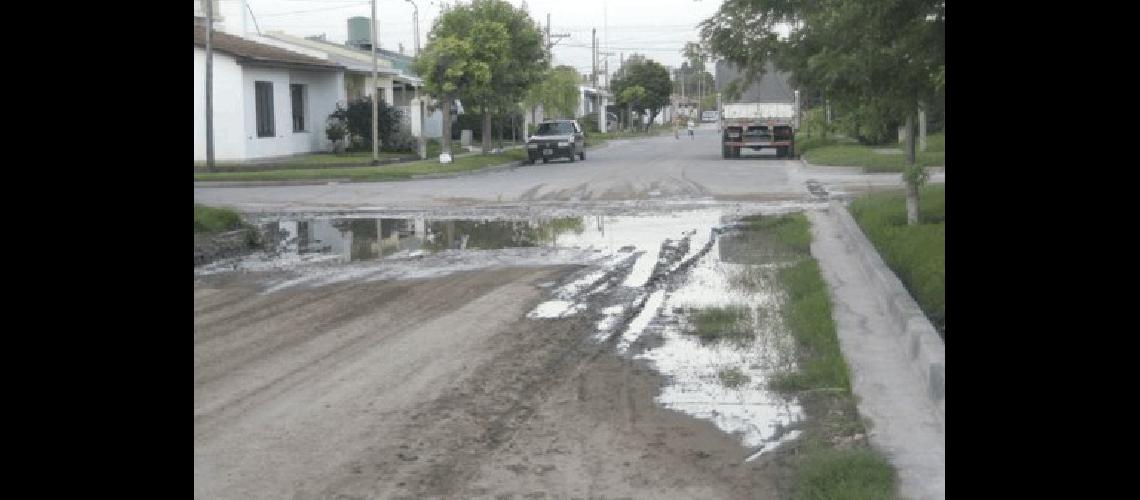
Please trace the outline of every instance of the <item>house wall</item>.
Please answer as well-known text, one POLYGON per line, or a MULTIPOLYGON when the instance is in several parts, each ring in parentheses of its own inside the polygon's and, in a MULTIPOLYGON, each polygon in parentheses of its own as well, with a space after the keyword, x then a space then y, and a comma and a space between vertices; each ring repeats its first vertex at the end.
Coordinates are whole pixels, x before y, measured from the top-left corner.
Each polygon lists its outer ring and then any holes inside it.
POLYGON ((248 66, 243 66, 242 86, 244 118, 245 159, 265 158, 324 150, 329 146, 324 134, 324 118, 334 111, 336 102, 344 96, 343 72, 306 71, 262 66, 248 66), (273 94, 275 137, 258 137, 256 123, 255 85, 256 81, 268 81, 273 83, 273 94), (308 131, 294 133, 292 123, 292 108, 289 86, 292 82, 308 85, 307 119, 308 131))
MULTIPOLYGON (((244 115, 242 99, 242 69, 234 58, 223 53, 215 52, 212 65, 213 79, 213 122, 215 159, 220 161, 245 159, 245 138, 244 115)), ((205 93, 206 77, 205 73, 206 57, 204 49, 195 47, 194 84, 194 131, 195 161, 206 161, 206 110, 205 93)))

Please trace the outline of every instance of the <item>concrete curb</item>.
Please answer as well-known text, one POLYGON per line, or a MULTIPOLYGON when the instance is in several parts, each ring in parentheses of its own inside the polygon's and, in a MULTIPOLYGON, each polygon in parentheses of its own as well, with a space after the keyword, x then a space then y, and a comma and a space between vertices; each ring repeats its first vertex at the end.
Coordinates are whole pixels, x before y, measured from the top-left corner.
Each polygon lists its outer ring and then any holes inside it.
POLYGON ((866 170, 862 167, 834 166, 823 166, 811 164, 801 156, 799 159, 802 170, 811 170, 823 173, 836 173, 859 174, 864 174, 866 170))
POLYGON ((830 207, 846 234, 849 247, 858 255, 859 265, 872 287, 878 290, 893 322, 900 345, 907 352, 910 362, 923 379, 927 396, 937 409, 938 417, 945 423, 945 343, 901 282, 883 261, 880 255, 843 204, 832 200, 830 207))

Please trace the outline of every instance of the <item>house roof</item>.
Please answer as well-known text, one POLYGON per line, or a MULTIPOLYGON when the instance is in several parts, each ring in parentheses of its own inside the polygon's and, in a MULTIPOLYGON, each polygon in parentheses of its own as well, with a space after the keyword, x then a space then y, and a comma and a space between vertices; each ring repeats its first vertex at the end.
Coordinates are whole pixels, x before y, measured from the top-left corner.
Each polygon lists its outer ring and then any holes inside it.
MULTIPOLYGON (((343 66, 332 61, 313 57, 214 30, 211 42, 212 50, 227 53, 242 61, 298 65, 331 69, 343 69, 343 66)), ((204 47, 206 40, 206 30, 203 24, 196 22, 194 36, 196 46, 204 47)))
MULTIPOLYGON (((331 60, 343 65, 348 71, 370 73, 372 70, 372 54, 365 50, 314 38, 305 38, 287 34, 281 31, 268 31, 266 35, 277 40, 320 51, 326 52, 331 60)), ((411 63, 407 62, 407 67, 401 66, 402 63, 391 56, 382 54, 386 51, 377 50, 378 74, 392 76, 394 80, 404 83, 410 83, 417 86, 422 85, 422 79, 418 78, 409 70, 411 63)), ((411 59, 397 54, 398 57, 402 57, 410 61, 411 59)))
MULTIPOLYGON (((756 81, 744 88, 738 101, 743 102, 793 102, 795 98, 794 90, 789 83, 790 73, 777 70, 770 61, 765 64, 764 74, 756 81)), ((719 61, 716 65, 716 75, 715 82, 717 91, 721 91, 734 80, 741 76, 740 69, 724 61, 719 61)))
MULTIPOLYGON (((281 31, 270 31, 265 34, 269 37, 299 46, 327 53, 330 60, 334 61, 353 71, 361 71, 372 72, 371 56, 366 51, 362 51, 331 42, 296 36, 287 34, 281 31)), ((391 63, 383 58, 378 58, 378 72, 385 74, 395 74, 391 67, 391 63)))
POLYGON ((414 57, 409 56, 377 47, 376 51, 385 57, 391 62, 392 66, 407 75, 416 75, 413 67, 414 61, 414 57))

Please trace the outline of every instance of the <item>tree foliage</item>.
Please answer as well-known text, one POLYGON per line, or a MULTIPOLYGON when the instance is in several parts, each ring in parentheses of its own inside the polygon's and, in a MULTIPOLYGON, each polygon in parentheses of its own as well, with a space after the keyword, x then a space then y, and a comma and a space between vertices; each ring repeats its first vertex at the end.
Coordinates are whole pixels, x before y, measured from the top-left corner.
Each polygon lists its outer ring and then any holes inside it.
POLYGON ((936 0, 726 0, 716 14, 701 23, 702 37, 713 53, 742 68, 746 79, 752 81, 763 72, 766 62, 771 61, 778 67, 791 72, 795 84, 813 92, 819 91, 834 104, 852 111, 861 122, 899 123, 922 102, 938 106, 945 94, 945 1, 936 0))
POLYGON ((529 90, 524 100, 524 104, 530 107, 542 105, 547 116, 573 117, 577 111, 580 99, 579 84, 581 77, 577 70, 569 66, 559 66, 546 72, 542 80, 529 90))
POLYGON ((648 109, 650 114, 649 121, 653 120, 663 107, 669 104, 672 91, 672 82, 668 71, 664 66, 657 62, 634 53, 626 61, 624 65, 617 73, 610 84, 619 105, 632 105, 637 110, 648 109), (637 86, 644 90, 644 96, 636 100, 627 100, 625 90, 637 86))
MULTIPOLYGON (((424 77, 427 90, 433 95, 451 99, 457 98, 463 101, 467 109, 483 113, 488 121, 492 112, 512 106, 522 100, 528 90, 541 79, 548 65, 537 25, 525 10, 516 8, 504 0, 475 0, 469 4, 450 5, 437 20, 428 36, 428 44, 415 66, 424 77)), ((450 122, 445 117, 445 137, 450 135, 450 122)))

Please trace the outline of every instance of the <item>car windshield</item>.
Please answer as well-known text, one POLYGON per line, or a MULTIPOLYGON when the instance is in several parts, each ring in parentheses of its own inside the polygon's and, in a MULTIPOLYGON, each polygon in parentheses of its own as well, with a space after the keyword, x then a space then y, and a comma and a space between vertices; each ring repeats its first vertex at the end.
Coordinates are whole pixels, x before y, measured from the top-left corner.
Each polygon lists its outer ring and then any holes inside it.
POLYGON ((568 122, 554 122, 552 123, 541 123, 537 129, 536 135, 568 135, 574 133, 574 128, 572 124, 568 122))

